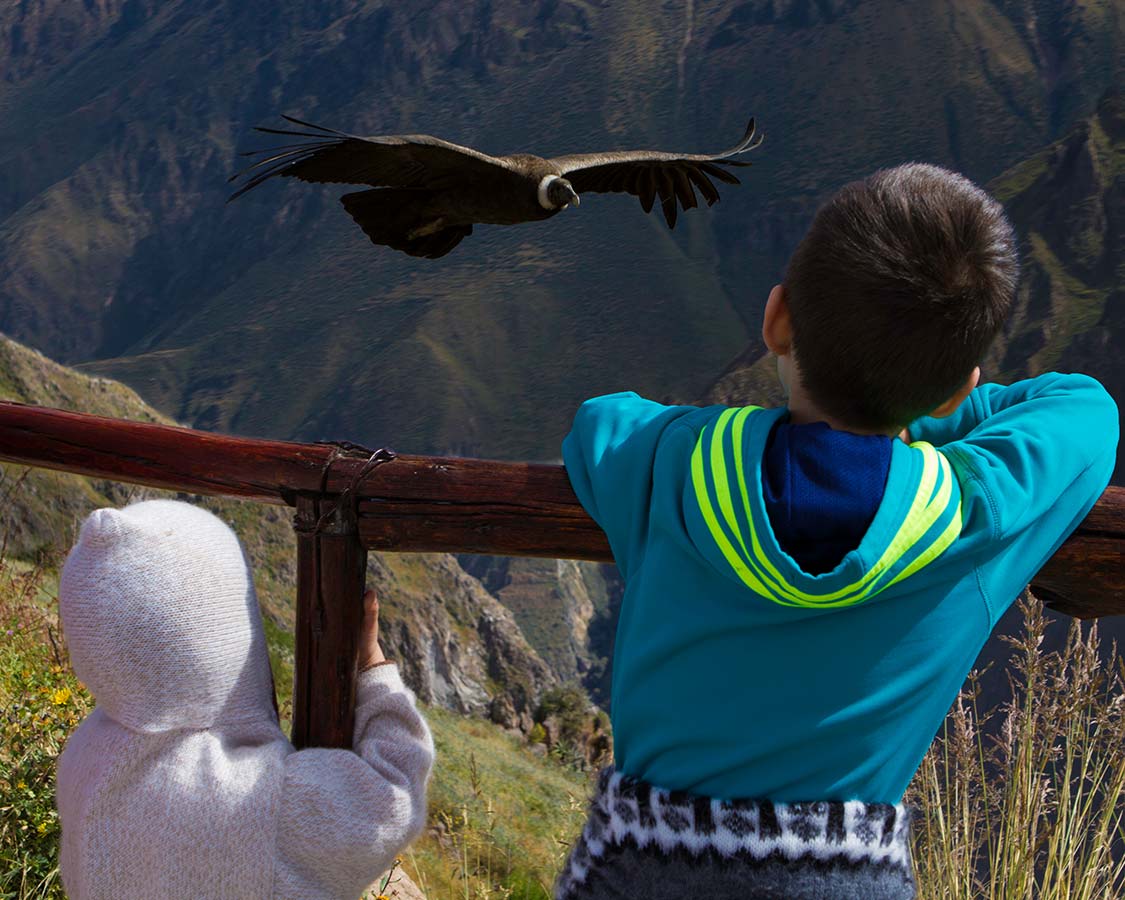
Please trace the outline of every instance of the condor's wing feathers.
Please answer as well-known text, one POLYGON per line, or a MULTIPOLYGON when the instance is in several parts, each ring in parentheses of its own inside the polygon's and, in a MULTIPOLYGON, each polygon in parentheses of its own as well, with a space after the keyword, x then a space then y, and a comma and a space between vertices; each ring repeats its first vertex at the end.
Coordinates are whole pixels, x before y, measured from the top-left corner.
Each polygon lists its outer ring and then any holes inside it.
POLYGON ((295 177, 306 182, 358 184, 380 187, 434 189, 451 186, 467 178, 515 173, 508 161, 428 135, 388 135, 361 137, 307 123, 285 115, 286 120, 316 131, 298 131, 258 127, 260 132, 308 138, 303 142, 246 152, 243 156, 269 155, 234 174, 229 181, 245 176, 249 179, 228 200, 232 200, 274 176, 295 177))
POLYGON ((660 196, 663 213, 670 228, 674 227, 677 217, 677 202, 685 210, 698 206, 694 190, 698 188, 709 206, 720 200, 718 191, 711 178, 729 184, 740 184, 739 179, 722 166, 750 166, 749 162, 734 160, 729 158, 755 148, 762 142, 760 136, 755 140, 755 122, 752 117, 742 138, 735 146, 717 154, 685 154, 646 150, 567 155, 552 159, 577 192, 627 192, 639 197, 645 213, 651 211, 656 195, 660 196))

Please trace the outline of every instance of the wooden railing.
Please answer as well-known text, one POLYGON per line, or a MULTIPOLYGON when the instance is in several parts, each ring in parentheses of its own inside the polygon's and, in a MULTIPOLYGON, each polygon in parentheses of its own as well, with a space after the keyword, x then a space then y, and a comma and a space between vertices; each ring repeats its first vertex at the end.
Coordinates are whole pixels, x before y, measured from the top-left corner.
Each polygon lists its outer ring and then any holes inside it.
MULTIPOLYGON (((350 747, 353 725, 356 658, 367 551, 441 551, 613 561, 605 535, 581 507, 561 466, 392 454, 343 443, 313 444, 228 437, 189 429, 114 419, 0 401, 0 460, 173 490, 233 497, 295 507, 298 556, 293 742, 298 746, 350 747)), ((1082 524, 1032 580, 1033 588, 1052 608, 1080 618, 1125 614, 1125 488, 1109 488, 1082 524)))

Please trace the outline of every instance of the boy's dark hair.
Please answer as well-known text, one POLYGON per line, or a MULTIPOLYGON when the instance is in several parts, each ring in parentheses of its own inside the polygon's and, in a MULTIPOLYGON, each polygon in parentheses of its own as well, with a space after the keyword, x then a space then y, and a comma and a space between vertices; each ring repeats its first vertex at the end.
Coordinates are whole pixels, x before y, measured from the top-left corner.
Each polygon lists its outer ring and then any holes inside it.
POLYGON ((866 179, 848 184, 820 208, 787 267, 785 287, 794 333, 794 353, 803 386, 819 408, 851 426, 878 430, 900 428, 937 407, 958 390, 981 359, 1009 313, 1019 270, 1014 233, 997 201, 959 174, 930 165, 910 164, 878 171, 866 179))

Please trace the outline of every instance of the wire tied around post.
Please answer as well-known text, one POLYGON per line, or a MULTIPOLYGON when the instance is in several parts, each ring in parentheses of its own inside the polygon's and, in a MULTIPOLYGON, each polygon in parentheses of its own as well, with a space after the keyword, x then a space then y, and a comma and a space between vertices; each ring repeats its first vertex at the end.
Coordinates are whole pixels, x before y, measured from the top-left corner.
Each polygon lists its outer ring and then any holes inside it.
POLYGON ((318 517, 317 521, 310 526, 298 519, 293 525, 298 532, 313 533, 323 533, 343 513, 350 508, 354 513, 355 493, 362 481, 377 467, 398 458, 394 450, 384 447, 373 450, 367 447, 347 441, 318 441, 314 443, 332 446, 332 453, 325 462, 322 469, 319 494, 323 496, 327 494, 328 480, 332 465, 340 459, 354 459, 357 452, 368 454, 365 463, 336 497, 333 505, 318 517))

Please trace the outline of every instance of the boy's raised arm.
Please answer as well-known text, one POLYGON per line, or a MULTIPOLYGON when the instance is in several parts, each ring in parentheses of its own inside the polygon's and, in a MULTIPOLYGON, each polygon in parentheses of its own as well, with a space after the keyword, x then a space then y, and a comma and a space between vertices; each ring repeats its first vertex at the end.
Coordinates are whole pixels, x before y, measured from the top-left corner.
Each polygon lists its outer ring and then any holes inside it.
MULTIPOLYGON (((1113 400, 1097 380, 1087 375, 1050 372, 1009 385, 993 383, 982 384, 971 392, 964 402, 950 416, 938 418, 927 416, 921 417, 909 425, 908 429, 913 440, 923 440, 939 447, 949 442, 968 437, 972 431, 996 415, 1019 405, 1034 402, 1036 407, 1024 407, 1018 411, 1021 416, 1030 411, 1051 413, 1071 406, 1080 413, 1086 408, 1112 406, 1114 419, 1117 414, 1113 400)), ((1102 435, 1103 440, 1110 440, 1110 435, 1102 435)))
POLYGON ((993 521, 993 536, 999 540, 1032 524, 1058 504, 1065 505, 1075 516, 1091 506, 1107 485, 1115 463, 1119 426, 1117 405, 1099 382, 1087 375, 1048 373, 1007 386, 986 383, 972 392, 958 410, 945 419, 922 418, 909 425, 910 437, 940 446, 946 454, 964 464, 958 468, 982 486, 993 521))
POLYGON ((576 414, 571 430, 562 444, 565 467, 572 486, 583 507, 606 533, 617 564, 625 575, 645 532, 651 495, 653 462, 660 439, 669 423, 698 408, 690 406, 668 406, 642 398, 630 391, 596 397, 584 402, 576 414))

